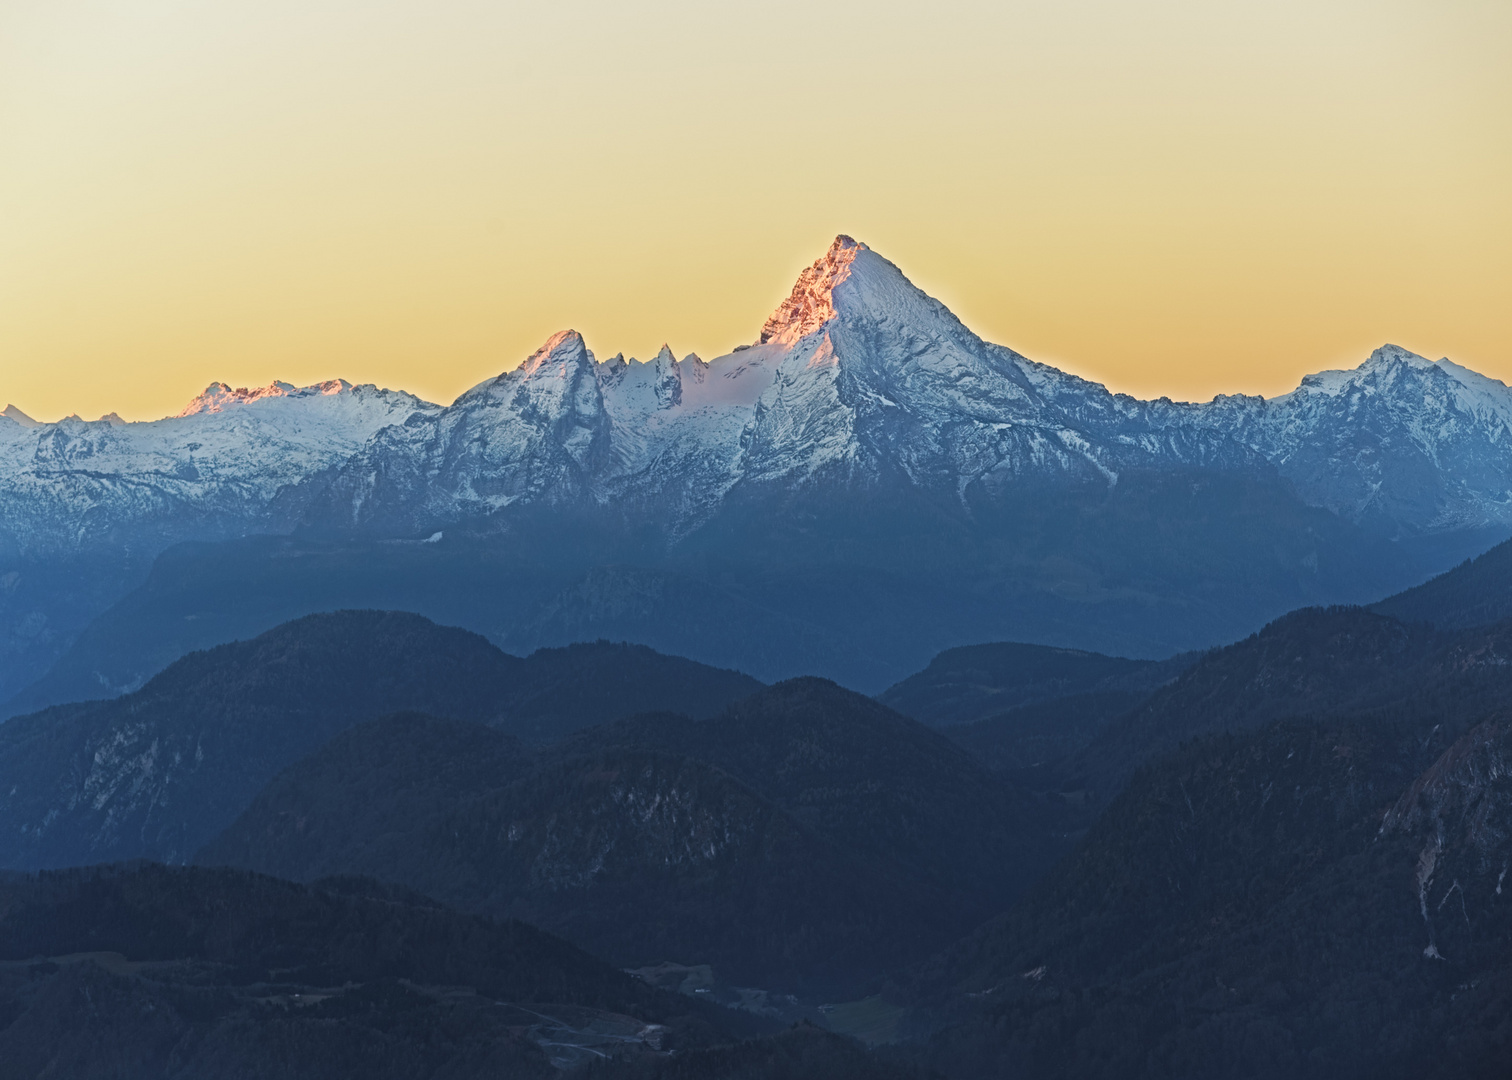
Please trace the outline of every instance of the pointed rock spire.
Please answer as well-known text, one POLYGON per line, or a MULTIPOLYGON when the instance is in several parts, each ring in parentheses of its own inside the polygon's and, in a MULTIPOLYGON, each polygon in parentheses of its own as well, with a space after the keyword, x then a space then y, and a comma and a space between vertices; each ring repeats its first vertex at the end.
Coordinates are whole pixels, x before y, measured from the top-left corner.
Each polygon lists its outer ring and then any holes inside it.
POLYGON ((553 335, 521 364, 518 370, 523 377, 530 378, 552 367, 560 365, 573 365, 592 360, 583 338, 576 330, 566 329, 553 335))
POLYGON ((781 303, 764 325, 759 340, 762 345, 773 340, 783 344, 791 344, 817 329, 836 316, 832 290, 849 276, 851 266, 859 253, 870 250, 864 245, 843 234, 836 237, 826 254, 800 275, 789 297, 781 303))

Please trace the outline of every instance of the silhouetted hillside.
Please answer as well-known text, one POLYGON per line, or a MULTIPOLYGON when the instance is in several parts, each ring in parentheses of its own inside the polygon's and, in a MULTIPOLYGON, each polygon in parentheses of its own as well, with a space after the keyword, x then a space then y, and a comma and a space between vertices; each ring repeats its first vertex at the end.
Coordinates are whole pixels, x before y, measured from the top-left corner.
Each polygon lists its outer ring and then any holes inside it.
POLYGON ((972 722, 940 728, 941 733, 971 753, 978 761, 995 771, 1007 773, 1035 787, 1056 786, 1061 783, 1056 767, 1071 755, 1087 746, 1110 721, 1136 708, 1148 698, 1149 694, 1115 690, 1072 695, 1024 705, 972 722))
POLYGON ((829 994, 926 955, 969 927, 951 894, 875 851, 854 829, 817 832, 716 766, 659 749, 612 748, 555 752, 528 776, 515 743, 488 729, 409 714, 354 727, 278 776, 230 828, 201 852, 197 861, 241 866, 300 880, 355 873, 401 883, 461 908, 524 917, 628 968, 669 961, 713 964, 726 982, 829 994))
POLYGON ((514 738, 473 722, 440 719, 417 713, 402 713, 352 726, 275 777, 226 831, 210 841, 194 859, 200 864, 239 866, 302 882, 344 873, 368 874, 392 881, 414 880, 413 868, 393 864, 394 851, 426 852, 434 819, 463 801, 507 786, 533 769, 533 756, 514 738))
POLYGON ((936 656, 924 670, 890 687, 877 698, 893 709, 935 727, 966 724, 1027 705, 1090 693, 1125 693, 1141 698, 1175 677, 1199 657, 1189 653, 1164 661, 1136 660, 1073 649, 1005 642, 948 649, 936 656))
POLYGON ((1512 910, 1501 888, 1512 849, 1512 743, 1501 725, 1482 725, 1451 742, 1426 714, 1416 721, 1281 722, 1252 733, 1203 740, 1141 773, 1101 818, 1082 847, 1019 907, 988 924, 922 972, 911 989, 939 1029, 923 1057, 954 1077, 1175 1077, 1501 1077, 1512 1054, 1512 910))
POLYGON ((1062 766, 1064 787, 1089 789, 1100 799, 1111 798, 1138 766, 1176 748, 1185 740, 1219 732, 1252 730, 1281 717, 1362 715, 1417 716, 1445 709, 1445 722, 1463 727, 1485 716, 1512 696, 1512 624, 1444 635, 1423 624, 1408 624, 1358 608, 1304 609, 1278 620, 1247 640, 1212 653, 1134 711, 1113 719, 1085 749, 1062 766))
POLYGON ((603 643, 546 651, 523 660, 509 656, 471 632, 440 627, 416 615, 390 612, 341 612, 298 619, 254 639, 187 655, 131 695, 101 703, 56 708, 0 725, 0 824, 0 866, 57 866, 140 856, 183 861, 234 819, 274 775, 352 724, 403 708, 489 724, 503 731, 545 738, 645 707, 710 711, 757 688, 754 680, 640 648, 603 643))
POLYGON ((292 1078, 551 1076, 562 1054, 548 1018, 580 1018, 623 1033, 615 1052, 651 1052, 651 1046, 692 1046, 751 1032, 752 1020, 657 991, 531 926, 460 915, 441 908, 298 885, 240 872, 145 865, 50 873, 0 880, 0 1060, 5 1076, 292 1078))
POLYGON ((945 889, 964 920, 975 920, 1002 906, 1041 874, 1059 852, 1048 809, 1026 793, 996 777, 942 735, 874 701, 822 679, 806 678, 777 683, 705 722, 669 715, 643 715, 585 731, 563 745, 563 753, 613 745, 685 754, 716 765, 774 801, 818 835, 873 865, 899 867, 908 875, 945 889))
POLYGON ((1408 622, 1426 622, 1446 631, 1488 625, 1512 618, 1512 541, 1506 541, 1422 584, 1404 591, 1371 606, 1371 610, 1408 622))
POLYGON ((920 1069, 902 1062, 882 1062, 850 1040, 809 1025, 799 1025, 779 1035, 732 1045, 688 1051, 676 1056, 594 1063, 584 1074, 584 1080, 908 1080, 926 1075, 920 1069))
POLYGON ((506 698, 492 725, 530 742, 548 743, 580 729, 644 711, 670 710, 697 718, 711 717, 733 703, 761 690, 764 684, 739 672, 707 666, 681 657, 662 654, 642 645, 598 641, 537 650, 525 658, 523 674, 506 698))

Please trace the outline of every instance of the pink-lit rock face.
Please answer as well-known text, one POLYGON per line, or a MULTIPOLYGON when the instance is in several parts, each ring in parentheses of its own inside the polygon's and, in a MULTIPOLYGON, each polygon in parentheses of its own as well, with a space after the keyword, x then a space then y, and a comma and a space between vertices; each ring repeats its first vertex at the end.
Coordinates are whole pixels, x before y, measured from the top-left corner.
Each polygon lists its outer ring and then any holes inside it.
POLYGON ((191 401, 178 416, 183 417, 211 413, 219 413, 230 407, 247 404, 263 399, 277 397, 331 395, 351 389, 351 384, 341 378, 305 387, 297 387, 287 382, 275 381, 267 386, 258 388, 233 388, 222 382, 215 382, 209 385, 203 393, 191 401))
POLYGON ((758 343, 763 344, 774 341, 786 345, 793 344, 836 316, 832 291, 849 276, 851 266, 858 254, 870 249, 846 235, 838 235, 824 256, 801 274, 790 295, 774 312, 764 325, 758 343))

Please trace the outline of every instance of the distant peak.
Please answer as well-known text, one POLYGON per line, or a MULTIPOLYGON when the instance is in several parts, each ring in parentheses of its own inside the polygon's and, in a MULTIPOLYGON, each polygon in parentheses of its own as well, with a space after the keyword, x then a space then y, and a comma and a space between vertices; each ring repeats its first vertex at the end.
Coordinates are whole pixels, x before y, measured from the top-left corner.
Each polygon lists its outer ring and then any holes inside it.
POLYGON ((1373 351, 1364 365, 1375 365, 1394 362, 1403 363, 1419 367, 1433 365, 1433 361, 1395 344, 1387 343, 1373 351))
POLYGON ((13 404, 8 404, 0 415, 25 427, 36 427, 41 426, 40 422, 36 421, 13 404))
POLYGON ((669 344, 664 343, 659 351, 653 361, 665 364, 670 364, 676 361, 675 356, 670 348, 669 344))
POLYGON ((836 316, 833 300, 833 289, 849 277, 851 266, 857 256, 869 248, 842 233, 836 237, 826 254, 801 273, 789 297, 781 303, 764 325, 759 340, 762 345, 773 340, 783 344, 791 344, 817 329, 836 316))
POLYGON ((212 382, 204 392, 190 402, 177 416, 181 418, 194 415, 218 413, 232 407, 249 404, 263 399, 285 397, 325 396, 337 394, 352 388, 345 379, 335 379, 301 388, 287 382, 276 380, 263 388, 233 388, 223 382, 212 382))
POLYGON ((518 370, 521 375, 529 377, 548 365, 575 362, 591 359, 582 336, 576 330, 566 329, 553 335, 521 364, 518 370))

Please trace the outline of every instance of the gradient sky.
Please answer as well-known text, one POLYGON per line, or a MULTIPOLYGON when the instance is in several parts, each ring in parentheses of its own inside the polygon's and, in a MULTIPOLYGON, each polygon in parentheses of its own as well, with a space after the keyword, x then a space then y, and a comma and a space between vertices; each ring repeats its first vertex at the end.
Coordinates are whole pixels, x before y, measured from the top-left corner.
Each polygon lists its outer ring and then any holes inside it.
POLYGON ((865 240, 989 339, 1130 393, 1203 400, 1220 391, 1286 392, 1306 370, 1353 365, 1386 340, 1512 381, 1512 13, 1508 0, 1372 0, 949 2, 473 2, 467 0, 0 0, 0 396, 42 419, 117 411, 132 420, 174 413, 212 379, 244 385, 337 378, 404 388, 439 402, 518 362, 555 329, 577 327, 597 354, 653 355, 662 342, 709 357, 754 339, 765 316, 838 231, 865 240))

